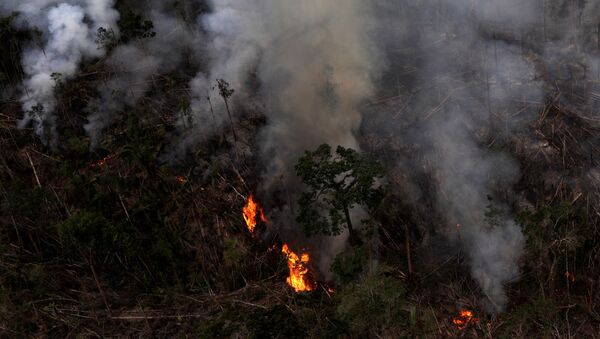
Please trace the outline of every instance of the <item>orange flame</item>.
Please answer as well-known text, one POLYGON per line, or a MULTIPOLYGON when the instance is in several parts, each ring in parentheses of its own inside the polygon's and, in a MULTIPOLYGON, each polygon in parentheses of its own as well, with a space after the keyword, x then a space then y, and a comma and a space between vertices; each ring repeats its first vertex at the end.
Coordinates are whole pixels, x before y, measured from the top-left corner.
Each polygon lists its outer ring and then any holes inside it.
POLYGON ((290 250, 287 244, 283 244, 282 251, 287 257, 289 272, 289 276, 286 280, 287 284, 293 288, 296 292, 311 291, 315 289, 315 287, 308 269, 308 265, 310 258, 308 253, 302 253, 299 258, 297 254, 290 250))
POLYGON ((247 201, 247 202, 243 209, 243 216, 245 220, 248 229, 253 235, 257 222, 258 216, 262 222, 267 222, 262 208, 254 199, 253 195, 251 194, 247 201))
POLYGON ((459 330, 464 330, 469 324, 473 322, 477 322, 479 320, 476 318, 474 318, 473 312, 469 310, 462 310, 459 312, 459 316, 454 318, 453 322, 459 330))

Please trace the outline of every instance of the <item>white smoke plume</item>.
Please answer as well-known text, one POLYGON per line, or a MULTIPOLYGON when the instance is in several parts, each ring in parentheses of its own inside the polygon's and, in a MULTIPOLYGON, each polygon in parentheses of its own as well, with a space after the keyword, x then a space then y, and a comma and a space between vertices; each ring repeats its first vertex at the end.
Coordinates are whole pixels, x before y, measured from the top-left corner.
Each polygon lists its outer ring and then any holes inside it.
POLYGON ((33 123, 37 133, 44 141, 55 141, 56 136, 54 111, 56 103, 54 96, 55 79, 65 80, 75 75, 82 60, 100 57, 106 52, 95 44, 95 35, 98 28, 102 27, 109 29, 117 30, 116 21, 120 15, 113 8, 113 0, 61 1, 11 1, 3 3, 1 8, 3 13, 19 12, 18 23, 24 27, 33 28, 41 30, 43 42, 41 46, 32 44, 23 51, 22 63, 26 78, 23 85, 23 94, 21 98, 24 115, 21 126, 33 123))
POLYGON ((390 42, 386 52, 400 61, 392 59, 392 72, 382 86, 396 85, 404 102, 391 109, 374 132, 384 136, 389 133, 399 140, 392 141, 414 146, 419 152, 409 152, 397 160, 399 173, 409 172, 408 178, 399 189, 406 187, 407 201, 416 203, 424 199, 432 199, 438 213, 448 225, 460 224, 459 236, 454 226, 437 227, 434 231, 445 235, 446 241, 464 249, 473 279, 478 283, 484 297, 482 303, 492 312, 502 311, 508 302, 504 286, 519 275, 519 262, 525 246, 525 238, 519 225, 505 212, 491 219, 487 215, 497 210, 508 210, 497 198, 497 190, 509 190, 519 177, 519 171, 515 161, 494 147, 488 140, 493 135, 499 144, 514 131, 524 126, 535 113, 543 100, 543 84, 539 80, 536 69, 525 46, 514 40, 540 20, 536 4, 518 1, 494 1, 480 2, 461 0, 457 1, 425 1, 418 4, 389 4, 385 9, 403 25, 381 29, 380 39, 390 42), (419 172, 423 172, 434 181, 429 192, 414 192, 422 186, 419 172))

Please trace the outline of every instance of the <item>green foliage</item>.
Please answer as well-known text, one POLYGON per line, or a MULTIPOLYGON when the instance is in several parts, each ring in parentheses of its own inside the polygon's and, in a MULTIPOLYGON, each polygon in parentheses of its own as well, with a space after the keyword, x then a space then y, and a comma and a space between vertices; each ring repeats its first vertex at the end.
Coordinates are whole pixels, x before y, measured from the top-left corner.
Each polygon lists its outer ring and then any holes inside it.
POLYGON ((4 199, 0 200, 0 212, 4 215, 10 215, 14 218, 18 225, 23 225, 26 221, 39 227, 38 232, 46 224, 45 220, 47 216, 44 214, 45 210, 43 208, 51 198, 50 194, 42 188, 31 188, 20 182, 12 180, 6 188, 9 194, 7 194, 8 199, 4 199))
POLYGON ((300 210, 297 220, 304 228, 307 234, 339 235, 344 228, 348 228, 352 236, 353 231, 349 213, 350 209, 358 205, 366 207, 371 214, 379 205, 384 194, 384 190, 376 185, 376 180, 383 177, 383 167, 370 157, 354 150, 338 146, 334 157, 328 144, 323 144, 314 151, 306 151, 295 167, 297 174, 308 187, 308 191, 302 193, 298 202, 300 210))
POLYGON ((225 338, 232 337, 235 332, 238 328, 236 325, 229 322, 221 317, 214 320, 209 321, 201 325, 198 332, 198 337, 202 339, 225 338))
POLYGON ((406 289, 402 283, 389 275, 385 267, 379 267, 376 273, 368 276, 364 281, 350 284, 334 296, 337 302, 337 313, 340 319, 348 324, 353 334, 366 337, 372 337, 387 330, 391 327, 401 327, 410 325, 410 314, 404 310, 406 289))
POLYGON ((88 155, 89 146, 88 144, 83 138, 79 138, 74 136, 67 139, 64 146, 66 155, 75 158, 82 158, 88 155))
POLYGON ((499 338, 512 338, 516 333, 521 336, 542 338, 553 337, 552 333, 555 333, 560 327, 561 322, 559 318, 560 313, 555 302, 550 299, 539 299, 539 298, 518 306, 515 310, 511 311, 509 321, 505 321, 503 326, 499 332, 499 338))
POLYGON ((83 211, 77 213, 58 225, 58 232, 64 244, 67 248, 75 249, 84 253, 91 251, 97 254, 105 254, 130 247, 131 243, 131 235, 118 228, 108 220, 102 216, 92 212, 83 211))
POLYGON ((121 16, 118 22, 118 24, 121 34, 121 38, 122 42, 126 43, 132 40, 136 40, 150 38, 154 37, 157 33, 153 31, 154 26, 152 20, 145 20, 141 15, 137 14, 128 8, 127 10, 121 11, 121 16))
POLYGON ((545 206, 534 212, 526 210, 520 213, 517 218, 521 223, 525 225, 524 231, 527 237, 528 245, 529 249, 538 255, 541 255, 549 249, 558 253, 575 252, 583 243, 583 239, 581 239, 573 225, 585 225, 585 220, 576 207, 568 203, 563 203, 545 206))
POLYGON ((363 272, 368 259, 366 246, 360 246, 349 252, 343 252, 337 255, 332 263, 331 270, 336 276, 339 283, 346 284, 358 278, 359 275, 363 272))
POLYGON ((219 92, 220 96, 221 96, 226 100, 230 98, 233 94, 234 93, 234 89, 230 88, 230 86, 228 82, 223 79, 217 79, 217 85, 219 92))
POLYGON ((306 329, 301 326, 292 312, 286 307, 282 305, 277 305, 269 309, 256 311, 247 322, 247 326, 251 332, 251 338, 304 338, 307 336, 306 329))
POLYGON ((31 38, 31 33, 27 31, 19 30, 13 27, 13 21, 17 18, 18 14, 14 12, 12 15, 5 17, 0 17, 0 86, 6 84, 13 84, 19 81, 23 72, 20 60, 22 52, 22 47, 25 42, 31 38))
POLYGON ((107 29, 103 27, 99 27, 97 31, 96 36, 95 42, 99 49, 106 49, 108 50, 113 48, 117 45, 118 41, 117 37, 115 33, 112 28, 107 29))
POLYGON ((223 242, 224 249, 223 252, 223 259, 225 264, 229 266, 236 266, 240 264, 246 256, 244 252, 243 244, 236 238, 226 238, 223 242))

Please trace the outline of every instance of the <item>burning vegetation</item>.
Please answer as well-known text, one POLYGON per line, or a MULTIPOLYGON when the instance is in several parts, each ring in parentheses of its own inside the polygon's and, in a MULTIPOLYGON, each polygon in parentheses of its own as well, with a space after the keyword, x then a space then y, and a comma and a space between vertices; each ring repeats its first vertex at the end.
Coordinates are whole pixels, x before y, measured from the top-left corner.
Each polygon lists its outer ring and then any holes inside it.
POLYGON ((289 275, 286 279, 286 283, 290 286, 297 292, 311 291, 315 289, 315 284, 309 269, 310 256, 309 253, 303 253, 299 256, 289 248, 288 244, 283 244, 282 248, 282 252, 286 257, 289 271, 289 275))
MULTIPOLYGON (((310 257, 309 253, 303 253, 299 256, 289 248, 288 244, 283 243, 281 252, 285 255, 289 271, 289 275, 286 279, 286 283, 297 292, 303 292, 315 290, 316 284, 309 270, 310 257)), ((263 209, 251 193, 244 207, 242 212, 248 230, 254 235, 256 228, 257 222, 266 222, 263 209)), ((277 246, 274 244, 269 247, 268 252, 271 252, 277 246)))
POLYGON ((454 318, 453 317, 453 322, 457 329, 461 330, 465 330, 471 323, 478 322, 478 319, 474 317, 474 315, 472 311, 468 310, 461 310, 458 316, 454 318))
POLYGON ((242 212, 248 231, 252 234, 254 234, 256 227, 258 222, 266 222, 266 220, 263 209, 255 200, 253 194, 250 194, 244 207, 243 208, 242 212))
POLYGON ((0 307, 0 337, 184 337, 199 331, 200 338, 399 338, 496 337, 500 338, 595 337, 600 327, 600 33, 600 0, 494 0, 348 1, 181 0, 147 1, 119 0, 0 0, 0 307), (449 311, 449 305, 469 305, 467 309, 449 311), (251 188, 261 195, 243 196, 251 188))
POLYGON ((107 161, 109 157, 107 156, 99 160, 91 163, 89 166, 91 167, 89 168, 100 168, 104 167, 107 163, 107 161))

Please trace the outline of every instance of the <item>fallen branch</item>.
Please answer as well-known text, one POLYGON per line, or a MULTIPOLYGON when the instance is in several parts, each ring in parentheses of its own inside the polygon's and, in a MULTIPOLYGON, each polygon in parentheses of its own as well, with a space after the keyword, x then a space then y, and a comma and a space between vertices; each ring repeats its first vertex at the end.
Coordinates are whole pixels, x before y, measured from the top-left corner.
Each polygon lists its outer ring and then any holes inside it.
POLYGON ((38 176, 37 173, 36 169, 28 152, 26 150, 25 154, 26 153, 28 160, 33 170, 34 175, 38 186, 40 188, 42 187, 38 176))

